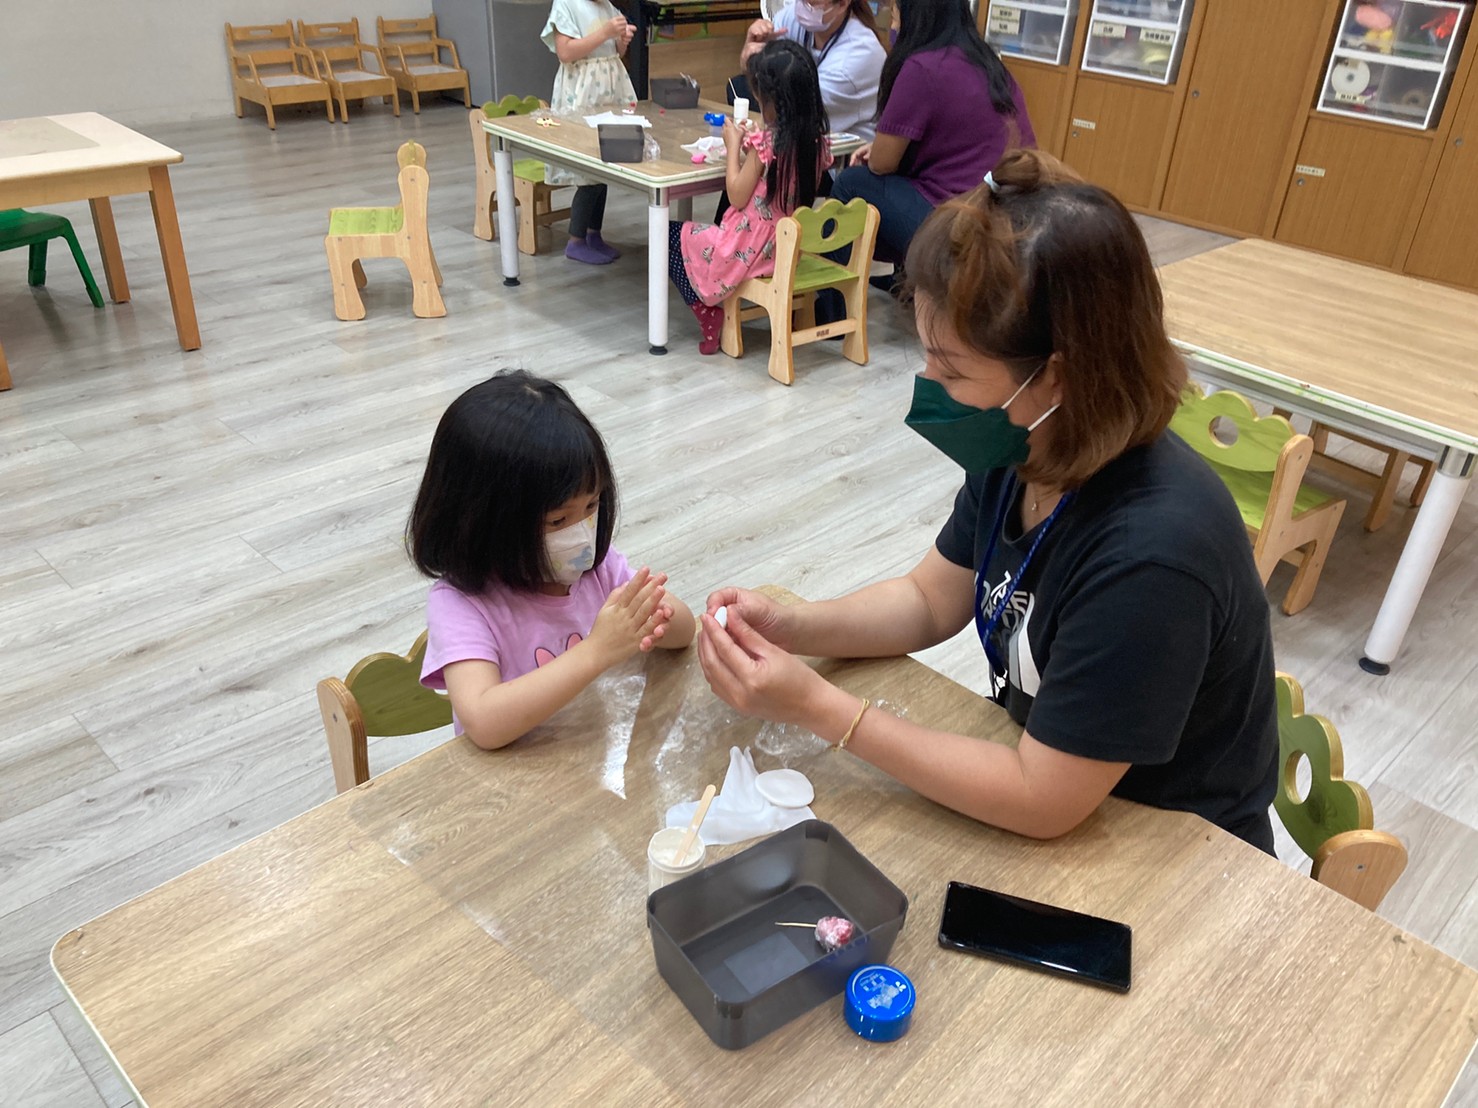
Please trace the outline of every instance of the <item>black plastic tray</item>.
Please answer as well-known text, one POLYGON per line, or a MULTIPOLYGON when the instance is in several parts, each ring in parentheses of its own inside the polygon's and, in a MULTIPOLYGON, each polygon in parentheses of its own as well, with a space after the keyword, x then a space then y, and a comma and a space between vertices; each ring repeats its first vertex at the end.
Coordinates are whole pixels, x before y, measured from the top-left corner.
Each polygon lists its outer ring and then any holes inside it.
POLYGON ((829 824, 813 819, 779 833, 742 852, 649 895, 648 922, 658 971, 714 1042, 725 1049, 741 1049, 843 991, 850 974, 863 965, 885 961, 907 915, 908 898, 829 824), (843 915, 857 925, 859 936, 837 952, 825 953, 809 929, 775 926, 780 921, 813 922, 825 915, 843 915))
POLYGON ((598 146, 601 158, 606 162, 627 163, 639 163, 643 161, 644 153, 644 128, 635 124, 602 124, 597 125, 598 146))

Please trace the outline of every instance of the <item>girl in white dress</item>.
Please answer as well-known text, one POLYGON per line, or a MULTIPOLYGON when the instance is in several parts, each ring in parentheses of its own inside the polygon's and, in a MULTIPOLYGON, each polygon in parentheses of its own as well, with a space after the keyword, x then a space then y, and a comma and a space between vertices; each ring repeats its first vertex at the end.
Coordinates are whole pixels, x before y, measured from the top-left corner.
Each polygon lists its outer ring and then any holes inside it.
MULTIPOLYGON (((542 41, 555 52, 561 64, 555 78, 550 108, 558 116, 579 117, 615 107, 627 107, 636 102, 635 92, 622 60, 635 30, 609 0, 554 0, 548 21, 541 35, 542 41)), ((607 190, 605 184, 593 183, 566 168, 546 166, 545 179, 549 185, 578 185, 572 202, 566 258, 589 264, 608 264, 620 256, 619 251, 604 242, 601 235, 607 190)))

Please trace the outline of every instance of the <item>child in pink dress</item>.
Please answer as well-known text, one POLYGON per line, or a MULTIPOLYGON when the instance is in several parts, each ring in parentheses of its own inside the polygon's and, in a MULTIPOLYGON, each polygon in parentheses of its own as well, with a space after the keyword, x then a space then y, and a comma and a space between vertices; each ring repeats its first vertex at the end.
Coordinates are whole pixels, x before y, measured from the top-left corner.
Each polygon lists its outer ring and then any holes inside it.
POLYGON ((730 118, 723 125, 727 156, 726 189, 731 205, 719 224, 670 223, 669 274, 700 323, 700 354, 714 354, 719 347, 724 301, 743 280, 773 274, 777 219, 814 202, 820 177, 832 163, 827 136, 829 126, 814 62, 807 50, 792 40, 779 38, 751 57, 747 67, 750 88, 764 119, 764 128, 742 129, 730 118))

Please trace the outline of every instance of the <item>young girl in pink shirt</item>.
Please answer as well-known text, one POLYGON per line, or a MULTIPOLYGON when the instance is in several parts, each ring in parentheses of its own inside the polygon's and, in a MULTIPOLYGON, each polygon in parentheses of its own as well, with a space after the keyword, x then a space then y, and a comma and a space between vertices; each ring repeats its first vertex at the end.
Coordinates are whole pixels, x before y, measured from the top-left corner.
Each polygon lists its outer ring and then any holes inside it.
POLYGON ((428 642, 421 683, 449 694, 458 731, 486 750, 505 746, 550 717, 602 673, 640 651, 688 646, 696 626, 688 606, 665 591, 666 576, 643 567, 634 573, 624 557, 609 545, 616 521, 617 490, 603 440, 562 387, 521 371, 500 374, 463 393, 445 412, 436 431, 406 535, 413 562, 434 581, 427 600, 428 642))

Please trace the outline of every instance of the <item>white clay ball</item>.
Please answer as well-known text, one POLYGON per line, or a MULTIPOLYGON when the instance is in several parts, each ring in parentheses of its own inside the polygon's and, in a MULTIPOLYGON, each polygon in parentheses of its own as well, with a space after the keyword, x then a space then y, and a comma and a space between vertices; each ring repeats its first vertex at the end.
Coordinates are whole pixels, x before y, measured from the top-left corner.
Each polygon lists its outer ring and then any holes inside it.
POLYGON ((727 625, 727 606, 722 606, 714 613, 714 619, 719 626, 726 629, 727 625))

